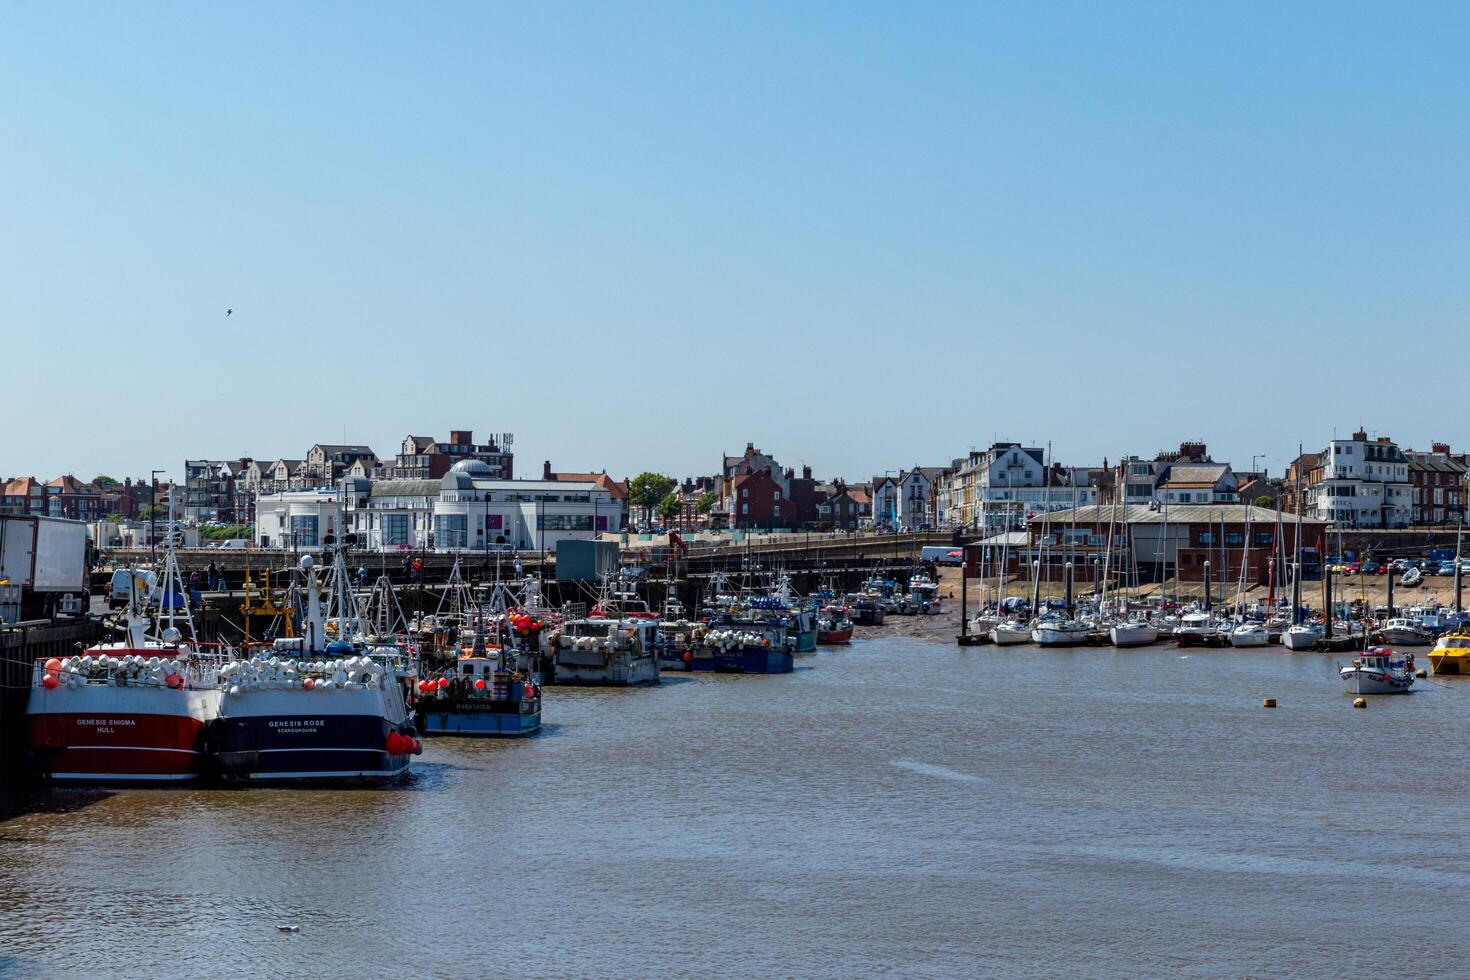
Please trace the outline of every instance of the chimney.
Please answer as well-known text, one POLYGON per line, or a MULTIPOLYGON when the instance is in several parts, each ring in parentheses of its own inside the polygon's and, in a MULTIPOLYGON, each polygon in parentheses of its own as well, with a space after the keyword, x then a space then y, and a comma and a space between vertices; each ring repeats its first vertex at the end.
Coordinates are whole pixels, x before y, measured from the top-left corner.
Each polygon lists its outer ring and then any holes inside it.
POLYGON ((452 430, 450 436, 450 444, 458 446, 460 445, 467 446, 473 445, 472 430, 452 430))
POLYGON ((1432 453, 1440 455, 1449 455, 1451 448, 1450 444, 1445 442, 1436 442, 1432 444, 1432 453))
POLYGON ((808 465, 804 465, 802 471, 804 480, 812 480, 812 468, 808 465))
POLYGON ((543 466, 543 480, 553 480, 553 474, 550 460, 545 460, 543 466))

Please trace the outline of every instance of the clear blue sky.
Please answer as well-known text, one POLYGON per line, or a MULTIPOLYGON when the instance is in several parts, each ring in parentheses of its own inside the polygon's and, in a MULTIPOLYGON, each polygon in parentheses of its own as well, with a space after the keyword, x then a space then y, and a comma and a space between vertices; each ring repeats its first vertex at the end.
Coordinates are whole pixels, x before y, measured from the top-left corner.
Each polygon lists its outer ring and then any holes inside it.
POLYGON ((790 464, 853 477, 946 460, 996 437, 1053 443, 1061 461, 1081 464, 1201 438, 1242 469, 1260 452, 1278 473, 1300 439, 1313 447, 1360 424, 1418 447, 1440 438, 1470 450, 1458 376, 1470 298, 1466 180, 1470 136, 1470 8, 1463 4, 380 4, 63 4, 29 1, 0 9, 0 174, 4 180, 0 337, 7 419, 0 431, 0 476, 145 472, 189 457, 300 456, 314 442, 349 439, 390 455, 405 432, 515 431, 519 467, 703 473, 751 440, 790 464))

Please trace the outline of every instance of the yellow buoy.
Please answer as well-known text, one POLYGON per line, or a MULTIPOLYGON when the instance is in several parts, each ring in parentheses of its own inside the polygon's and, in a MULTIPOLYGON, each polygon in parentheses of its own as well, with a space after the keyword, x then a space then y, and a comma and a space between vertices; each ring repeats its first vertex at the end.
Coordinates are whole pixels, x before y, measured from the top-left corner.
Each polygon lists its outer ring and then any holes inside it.
POLYGON ((1360 696, 1353 701, 1353 707, 1358 708, 1365 708, 1367 703, 1365 699, 1360 696))
POLYGON ((1428 674, 1427 670, 1423 668, 1420 668, 1416 670, 1415 676, 1420 679, 1427 678, 1428 674))
POLYGON ((1273 708, 1277 706, 1277 702, 1275 698, 1263 698, 1263 706, 1267 708, 1273 708))

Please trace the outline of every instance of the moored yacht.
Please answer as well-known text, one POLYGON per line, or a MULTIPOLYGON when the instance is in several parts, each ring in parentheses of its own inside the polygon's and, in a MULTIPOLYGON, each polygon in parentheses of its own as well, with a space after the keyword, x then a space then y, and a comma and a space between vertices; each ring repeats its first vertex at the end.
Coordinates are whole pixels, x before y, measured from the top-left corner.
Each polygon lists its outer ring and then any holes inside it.
POLYGON ((1315 651, 1326 632, 1320 623, 1301 623, 1289 627, 1281 633, 1281 644, 1292 651, 1315 651))
POLYGON ((1139 618, 1113 622, 1109 629, 1109 640, 1114 647, 1123 648, 1144 646, 1154 644, 1159 638, 1158 628, 1151 622, 1139 618))
POLYGON ((1266 626, 1258 622, 1247 622, 1236 626, 1229 631, 1228 637, 1231 646, 1238 648, 1257 647, 1264 646, 1269 643, 1270 635, 1266 626))
POLYGON ((1032 642, 1032 628, 1029 623, 1013 619, 1001 622, 992 627, 989 633, 991 642, 997 646, 1020 645, 1032 642))
POLYGON ((1086 642, 1090 629, 1085 623, 1063 617, 1046 616, 1036 621, 1031 632, 1031 641, 1040 646, 1052 646, 1056 647, 1081 645, 1086 642))

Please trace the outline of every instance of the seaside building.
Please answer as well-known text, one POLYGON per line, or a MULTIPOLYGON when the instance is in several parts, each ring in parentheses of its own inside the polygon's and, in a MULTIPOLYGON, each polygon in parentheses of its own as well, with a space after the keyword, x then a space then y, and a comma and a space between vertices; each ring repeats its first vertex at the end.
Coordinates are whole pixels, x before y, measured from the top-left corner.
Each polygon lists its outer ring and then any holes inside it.
POLYGON ((554 550, 563 539, 593 539, 600 530, 615 533, 622 531, 621 508, 607 488, 595 482, 497 479, 488 463, 474 459, 458 461, 440 480, 375 480, 359 477, 346 477, 339 486, 294 490, 263 496, 258 499, 255 541, 260 547, 301 549, 319 546, 327 533, 356 533, 361 547, 376 551, 427 549, 448 552, 486 552, 494 550, 554 550))
POLYGON ((1361 429, 1347 439, 1334 439, 1317 457, 1315 465, 1309 470, 1303 504, 1305 515, 1346 528, 1404 528, 1413 520, 1413 497, 1406 456, 1387 436, 1371 439, 1361 429))
POLYGON ((1404 450, 1411 490, 1412 524, 1424 526, 1461 524, 1465 517, 1467 461, 1463 454, 1452 454, 1448 443, 1434 443, 1430 452, 1404 450))

